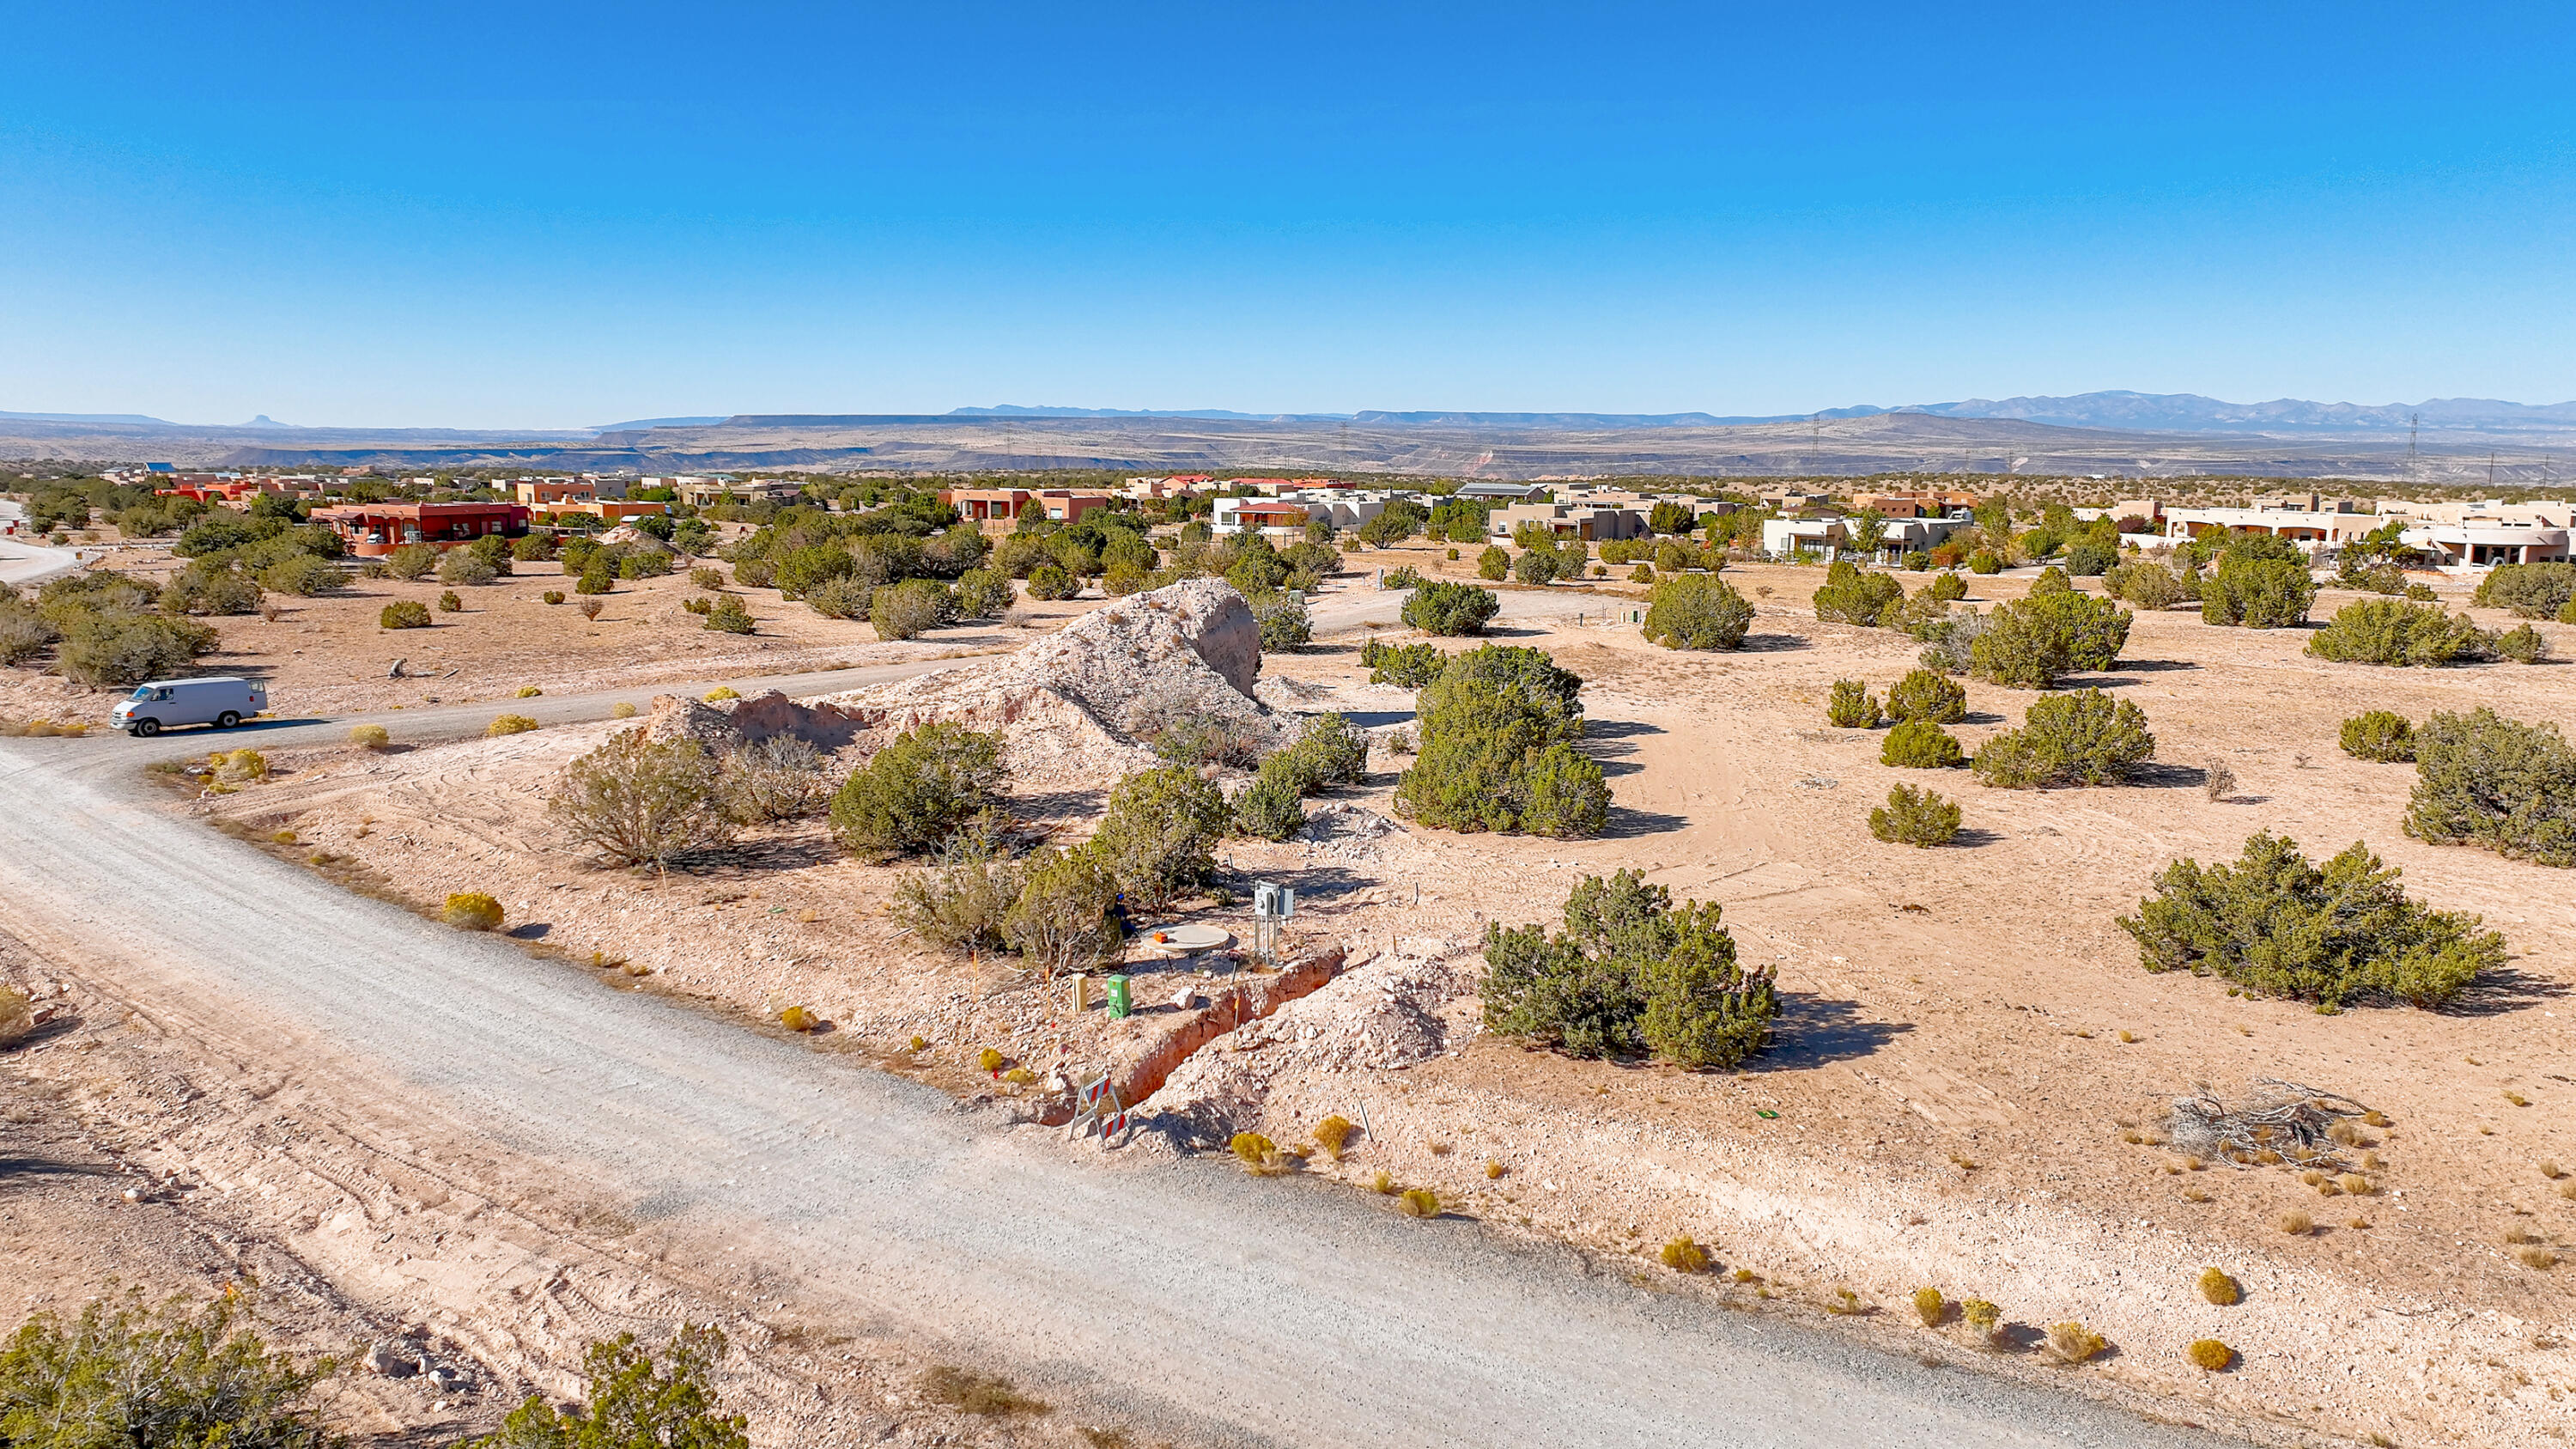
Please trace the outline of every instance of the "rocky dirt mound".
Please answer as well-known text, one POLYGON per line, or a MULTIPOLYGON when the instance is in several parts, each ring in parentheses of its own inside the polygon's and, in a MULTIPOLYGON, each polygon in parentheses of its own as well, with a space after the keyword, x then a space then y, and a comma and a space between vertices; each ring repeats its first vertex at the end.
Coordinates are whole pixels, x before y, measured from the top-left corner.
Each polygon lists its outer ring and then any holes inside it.
POLYGON ((1009 766, 1022 783, 1105 782, 1154 763, 1147 742, 1166 725, 1188 717, 1220 722, 1268 742, 1279 730, 1269 710, 1250 695, 1260 668, 1259 625, 1238 592, 1222 581, 1190 580, 1120 600, 1003 659, 800 703, 774 691, 713 705, 666 696, 655 699, 649 727, 657 738, 691 737, 713 749, 781 734, 792 734, 830 752, 856 746, 867 753, 904 730, 935 720, 1004 733, 1009 766))

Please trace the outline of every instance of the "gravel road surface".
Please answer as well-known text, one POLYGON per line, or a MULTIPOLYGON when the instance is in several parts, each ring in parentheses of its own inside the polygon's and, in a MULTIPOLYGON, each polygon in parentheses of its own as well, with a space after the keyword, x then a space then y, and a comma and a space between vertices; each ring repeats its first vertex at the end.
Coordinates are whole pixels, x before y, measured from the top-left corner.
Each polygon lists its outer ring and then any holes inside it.
MULTIPOLYGON (((1089 1398, 1167 1433, 1258 1445, 1828 1446, 2183 1446, 2223 1441, 2138 1419, 2086 1398, 1881 1353, 1787 1319, 1716 1311, 1691 1296, 1646 1292, 1565 1252, 1511 1246, 1466 1220, 1405 1220, 1376 1200, 1300 1180, 1255 1181, 1222 1166, 1070 1149, 1042 1129, 1004 1126, 929 1089, 797 1042, 767 1036, 365 899, 176 817, 136 772, 145 761, 212 749, 218 738, 191 732, 156 739, 0 740, 0 914, 163 1020, 195 1022, 347 1091, 400 1098, 420 1115, 624 1189, 640 1218, 769 1256, 800 1300, 911 1330, 1060 1393, 1089 1398)), ((490 704, 376 716, 411 737, 481 725, 490 704)), ((515 705, 551 720, 597 716, 627 691, 515 705)), ((345 721, 236 731, 225 744, 339 738, 345 721)), ((881 668, 785 682, 802 694, 890 676, 881 668)))
POLYGON ((41 583, 72 570, 79 560, 75 551, 28 543, 15 538, 0 538, 0 583, 23 587, 41 583))

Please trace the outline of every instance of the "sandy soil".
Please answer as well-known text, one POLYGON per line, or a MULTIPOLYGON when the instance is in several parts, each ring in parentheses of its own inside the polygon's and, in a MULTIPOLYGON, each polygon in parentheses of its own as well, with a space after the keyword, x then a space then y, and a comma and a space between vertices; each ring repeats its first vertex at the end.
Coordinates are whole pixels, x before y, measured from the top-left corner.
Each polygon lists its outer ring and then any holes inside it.
MULTIPOLYGON (((2514 716, 2576 725, 2576 674, 2561 666, 2394 670, 2307 660, 2303 631, 2220 631, 2181 611, 2139 618, 2120 670, 2091 680, 2146 709, 2163 766, 2144 786, 2047 793, 2002 792, 1879 766, 1876 733, 1825 729, 1821 703, 1838 676, 1884 688, 1913 664, 1910 640, 1812 619, 1813 570, 1732 570, 1762 612, 1743 653, 1679 655, 1644 645, 1633 628, 1529 617, 1503 631, 1584 674, 1592 741, 1619 798, 1611 833, 1588 843, 1457 836, 1378 824, 1400 759, 1381 755, 1318 840, 1233 848, 1232 876, 1294 882, 1311 939, 1349 943, 1351 972, 1268 1023, 1218 1039, 1155 1105, 1224 1104, 1229 1122, 1294 1142, 1326 1111, 1367 1116, 1372 1134, 1334 1175, 1429 1184, 1496 1227, 1558 1236, 1648 1267, 1663 1239, 1687 1231, 1755 1279, 1722 1292, 1815 1307, 1849 1289, 1895 1335, 1902 1295, 1924 1284, 2000 1302, 2025 1344, 2047 1323, 2081 1318, 2119 1350, 2086 1374, 2294 1432, 2486 1444, 2562 1437, 2572 1418, 2568 1275, 2516 1261, 2525 1240, 2576 1253, 2576 1209, 2543 1164, 2576 1161, 2568 1130, 2570 916, 2556 871, 2406 839, 2397 828, 2412 770, 2350 761, 2334 745, 2338 720, 2368 706, 2423 714, 2491 702, 2514 716), (2363 839, 2435 904, 2482 913, 2515 950, 2512 966, 2453 1012, 2363 1009, 2332 1017, 2144 971, 2114 923, 2171 857, 2231 858, 2255 829, 2287 832, 2318 856, 2363 839), (1567 1060, 1478 1035, 1472 989, 1483 922, 1547 920, 1577 877, 1635 867, 1682 896, 1722 901, 1745 954, 1778 962, 1790 1005, 1775 1047, 1736 1077, 1567 1060), (2285 1170, 2192 1169, 2155 1141, 2166 1101, 2202 1082, 2233 1099, 2259 1076, 2350 1094, 2387 1114, 2370 1195, 2324 1197, 2285 1170), (1967 806, 1963 844, 1926 853, 1871 841, 1865 814, 1897 779, 1937 784, 1967 806), (2191 1292, 2205 1264, 2243 1280, 2247 1302, 2215 1309, 2191 1292), (2243 1355, 2231 1373, 2201 1375, 2181 1346, 2220 1336, 2243 1355), (2231 763, 2237 791, 2214 803, 2197 786, 2206 760, 2231 763), (2296 1208, 2323 1226, 2293 1237, 2273 1224, 2296 1208)), ((659 882, 587 869, 529 807, 557 767, 605 733, 593 726, 381 756, 326 751, 279 760, 295 774, 222 801, 225 813, 356 863, 408 900, 485 888, 547 949, 645 967, 653 984, 754 1016, 795 1001, 834 1018, 837 1040, 898 1052, 917 1034, 934 1080, 991 1089, 966 1062, 987 1044, 1034 1066, 1092 1063, 1146 1026, 1112 1025, 990 962, 958 962, 918 949, 881 912, 897 874, 833 858, 816 828, 783 829, 728 869, 659 882)), ((1348 637, 1264 666, 1306 709, 1341 708, 1375 727, 1404 722, 1410 698, 1366 683, 1348 637)), ((1971 682, 1968 745, 2018 719, 2033 695, 1971 682)), ((1021 807, 1076 831, 1098 796, 1056 791, 1021 807)), ((1972 580, 1973 603, 2018 596, 2028 581, 1972 580)), ((1243 929, 1244 916, 1202 902, 1185 915, 1243 929)), ((2559 654, 2576 653, 2576 630, 2541 624, 2559 654)), ((1178 989, 1178 971, 1139 987, 1147 1003, 1178 989)))

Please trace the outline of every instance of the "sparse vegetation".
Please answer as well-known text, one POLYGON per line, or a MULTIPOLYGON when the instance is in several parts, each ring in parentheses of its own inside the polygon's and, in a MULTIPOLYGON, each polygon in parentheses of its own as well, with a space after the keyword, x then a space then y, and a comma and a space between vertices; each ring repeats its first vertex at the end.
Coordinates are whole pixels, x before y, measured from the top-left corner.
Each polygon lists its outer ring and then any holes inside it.
POLYGON ((2077 1321, 2065 1321, 2051 1325, 2047 1332, 2046 1342, 2051 1353, 2062 1362, 2075 1365, 2088 1362, 2103 1352, 2108 1346, 2103 1337, 2077 1321))
POLYGON ((1004 916, 1004 939, 1035 970, 1047 977, 1087 969, 1108 957, 1124 938, 1108 913, 1116 895, 1116 881, 1091 850, 1042 848, 1029 857, 1024 869, 1022 889, 1004 916))
POLYGON ((1006 1379, 940 1364, 926 1371, 921 1381, 922 1392, 930 1401, 977 1417, 1004 1418, 1026 1415, 1037 1416, 1053 1412, 1049 1403, 1022 1393, 1006 1379))
POLYGON ((2286 1236, 2305 1236, 2313 1233, 2316 1225, 2311 1215, 2304 1211, 2292 1209, 2282 1212, 2275 1217, 2275 1227, 2286 1236))
POLYGON ((822 755, 811 743, 784 733, 757 741, 727 753, 719 766, 718 795, 726 814, 741 824, 754 825, 808 817, 824 809, 832 791, 822 755))
POLYGON ((1403 623, 1433 635, 1462 636, 1479 634, 1500 609, 1500 599, 1493 591, 1467 584, 1428 582, 1410 592, 1400 612, 1403 623))
POLYGON ((2476 844, 2510 857, 2562 868, 2576 865, 2576 756, 2554 723, 2529 725, 2501 718, 2483 706, 2465 715, 2436 712, 2413 738, 2418 775, 2403 823, 2407 835, 2438 844, 2476 844))
POLYGON ((1951 1306, 1943 1293, 1937 1288, 1926 1287, 1917 1289, 1911 1296, 1911 1305, 1924 1328, 1938 1328, 1945 1322, 1951 1306))
POLYGON ((2234 1306, 2243 1300, 2241 1283, 2217 1267, 2205 1267, 2198 1279, 2198 1291, 2208 1303, 2218 1306, 2234 1306))
POLYGON ((1659 1254, 1660 1260, 1665 1267, 1684 1274, 1696 1274, 1706 1272, 1710 1265, 1710 1258, 1705 1248, 1698 1244, 1687 1234, 1673 1239, 1664 1244, 1659 1254))
POLYGON ((1356 1125, 1338 1114, 1331 1114, 1317 1123, 1311 1135, 1318 1147, 1329 1157, 1338 1162, 1352 1134, 1358 1130, 1356 1125))
POLYGON ((1975 756, 1974 769, 1981 783, 2003 788, 2044 788, 2121 783, 2154 754, 2155 743, 2142 711, 2126 700, 2116 701, 2097 688, 2036 700, 2027 711, 2023 727, 1997 735, 1975 756))
POLYGON ((379 617, 380 628, 388 630, 432 627, 432 617, 428 608, 417 600, 401 600, 382 606, 379 617))
POLYGON ((2477 916, 2429 910, 2403 896, 2398 876, 2358 841, 2320 869, 2302 857, 2295 841, 2263 831, 2250 838, 2237 864, 2204 867, 2189 859, 2176 860, 2155 877, 2156 895, 2142 900, 2138 915, 2117 922, 2140 944, 2141 964, 2150 971, 2186 970, 2229 980, 2251 991, 2338 1007, 2352 1002, 2393 999, 2421 1007, 2440 1006, 2457 997, 2482 971, 2502 966, 2505 948, 2500 934, 2479 931, 2477 916))
POLYGON ((2237 781, 2232 766, 2220 758, 2213 756, 2204 762, 2202 787, 2205 798, 2214 803, 2223 802, 2229 798, 2237 781))
POLYGON ((1399 1208, 1407 1217, 1422 1218, 1434 1218, 1441 1215, 1442 1207, 1436 1192, 1428 1188, 1415 1188, 1404 1191, 1399 1197, 1399 1208))
POLYGON ((1692 1069, 1731 1069, 1759 1049, 1780 1006, 1769 967, 1741 967, 1716 903, 1685 902, 1676 908, 1667 889, 1645 884, 1637 872, 1623 871, 1608 879, 1588 877, 1575 887, 1563 909, 1564 932, 1551 938, 1541 925, 1511 930, 1490 922, 1483 938, 1488 967, 1483 990, 1485 1024, 1497 1033, 1534 1038, 1576 1056, 1606 1056, 1642 1051, 1692 1069))
POLYGON ((539 723, 530 716, 514 713, 505 713, 494 718, 487 726, 485 732, 486 738, 494 738, 534 731, 540 728, 539 723))
POLYGON ((924 940, 953 952, 1001 950, 1009 944, 1004 921, 1025 885, 1017 863, 998 856, 982 838, 960 836, 944 849, 939 866, 907 876, 896 885, 892 914, 924 940))
POLYGON ((755 632, 756 622, 743 599, 734 593, 717 595, 703 615, 702 629, 706 631, 745 635, 755 632))
POLYGON ((1961 826, 1961 810, 1956 802, 1907 784, 1892 786, 1885 806, 1872 808, 1868 823, 1874 837, 1885 843, 1903 843, 1924 849, 1943 845, 1955 838, 1961 826))
POLYGON ((1257 1176, 1274 1176, 1287 1169, 1289 1160, 1271 1139, 1258 1133, 1242 1132, 1234 1135, 1229 1142, 1230 1150, 1247 1172, 1257 1176))

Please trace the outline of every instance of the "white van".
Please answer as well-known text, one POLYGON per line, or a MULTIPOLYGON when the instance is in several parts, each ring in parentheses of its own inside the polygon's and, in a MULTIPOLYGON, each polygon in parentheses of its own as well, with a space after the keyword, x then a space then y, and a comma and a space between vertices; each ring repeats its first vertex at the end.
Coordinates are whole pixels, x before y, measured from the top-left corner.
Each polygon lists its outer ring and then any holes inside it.
POLYGON ((236 677, 204 678, 146 682, 112 710, 111 723, 135 737, 150 737, 167 725, 209 724, 226 730, 267 709, 265 684, 236 677))

